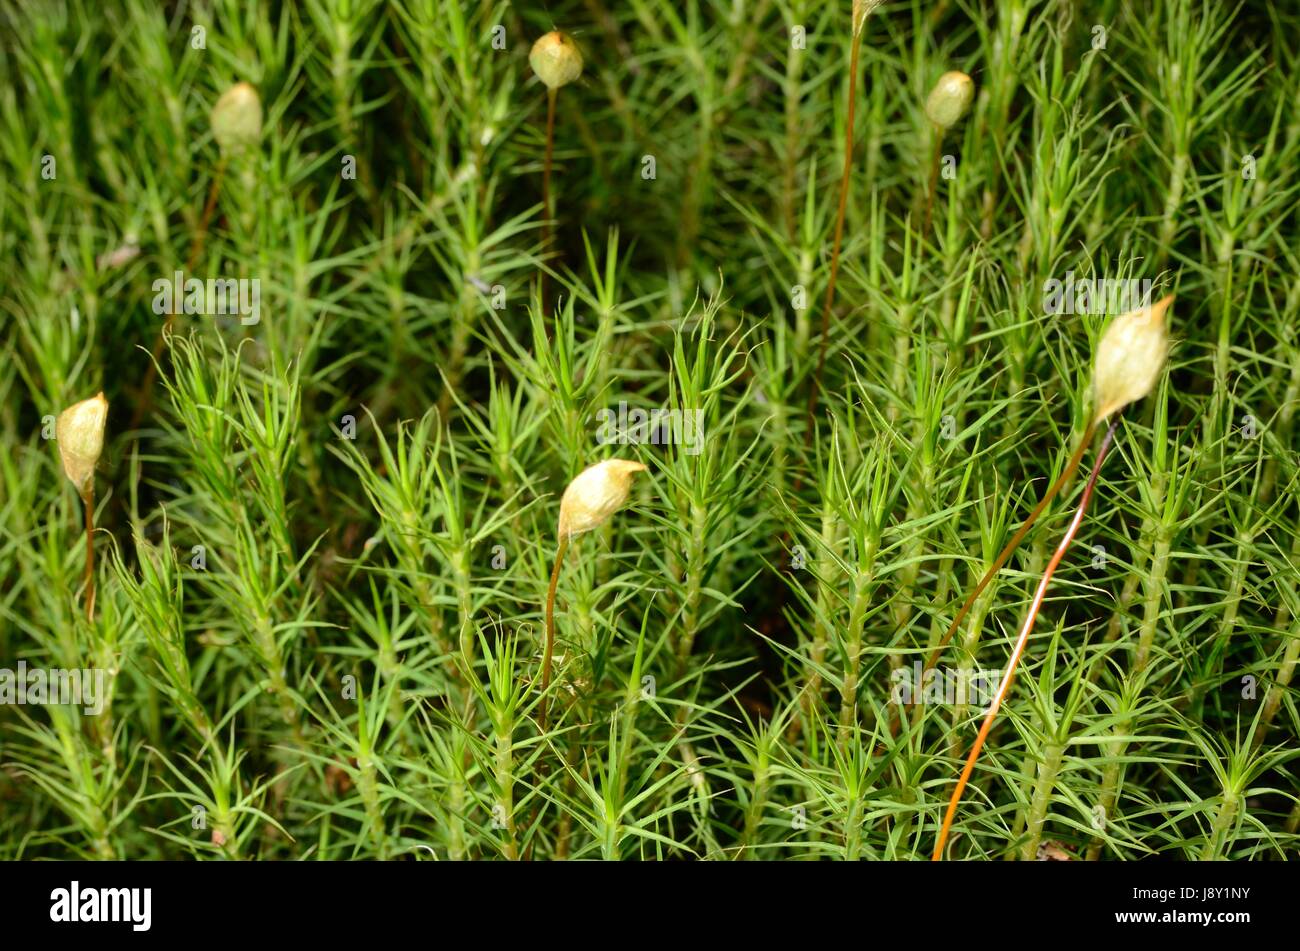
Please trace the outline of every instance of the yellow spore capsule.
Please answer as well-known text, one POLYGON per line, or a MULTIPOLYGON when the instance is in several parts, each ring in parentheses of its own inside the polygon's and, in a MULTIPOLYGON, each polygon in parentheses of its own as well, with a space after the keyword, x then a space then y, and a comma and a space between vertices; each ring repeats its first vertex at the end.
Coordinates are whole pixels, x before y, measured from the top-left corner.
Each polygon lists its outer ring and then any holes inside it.
POLYGON ((210 118, 213 135, 223 156, 230 157, 256 148, 261 140, 263 116, 260 97, 255 87, 246 82, 239 82, 225 91, 213 107, 210 118))
POLYGON ((946 130, 954 125, 964 117, 973 100, 975 88, 974 83, 970 76, 961 71, 951 71, 942 75, 927 98, 925 109, 929 120, 941 129, 946 130))
POLYGON ((566 489, 561 500, 558 528, 561 538, 566 539, 597 528, 609 519, 628 500, 633 474, 647 470, 646 466, 638 462, 618 459, 609 459, 589 467, 573 479, 566 489))
POLYGON ((1094 385, 1096 412, 1095 421, 1100 421, 1125 406, 1146 396, 1155 384, 1165 363, 1168 346, 1168 337, 1165 316, 1174 299, 1173 295, 1169 295, 1154 304, 1117 316, 1107 328, 1098 345, 1095 360, 1094 385))
POLYGON ((79 402, 64 410, 56 420, 55 433, 64 472, 83 498, 93 486, 94 470, 102 452, 108 405, 105 395, 101 392, 94 397, 79 402))
POLYGON ((574 81, 580 77, 583 67, 583 58, 575 42, 566 34, 557 30, 545 34, 534 43, 529 56, 530 65, 540 80, 550 89, 557 89, 574 81))

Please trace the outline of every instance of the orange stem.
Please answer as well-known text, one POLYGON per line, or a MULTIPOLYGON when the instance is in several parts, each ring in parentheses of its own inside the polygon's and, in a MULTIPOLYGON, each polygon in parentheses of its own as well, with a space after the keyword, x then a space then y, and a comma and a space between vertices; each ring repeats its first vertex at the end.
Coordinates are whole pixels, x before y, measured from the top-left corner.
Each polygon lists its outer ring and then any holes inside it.
POLYGON ((844 164, 840 183, 836 223, 834 234, 830 271, 823 309, 817 369, 810 389, 805 437, 805 443, 811 443, 813 425, 827 352, 831 315, 838 273, 852 165, 854 121, 856 102, 858 66, 862 35, 860 30, 854 34, 851 47, 849 96, 846 119, 844 164))
MULTIPOLYGON (((551 214, 550 183, 551 177, 554 134, 558 88, 548 88, 548 102, 542 196, 543 204, 542 245, 544 254, 548 247, 551 235, 551 214)), ((540 276, 540 293, 543 316, 548 313, 547 286, 547 274, 544 264, 540 276)))
POLYGON ((550 580, 546 605, 545 626, 546 637, 542 667, 542 677, 541 684, 542 694, 539 721, 542 731, 546 731, 548 699, 546 694, 550 684, 554 643, 554 609, 560 572, 568 544, 568 537, 561 534, 550 580))
MULTIPOLYGON (((1074 453, 1067 462, 1064 469, 1014 535, 1007 543, 968 596, 940 641, 932 651, 922 671, 922 677, 937 664, 943 651, 952 638, 978 598, 991 582, 993 578, 1018 547, 1041 514, 1076 470, 1095 430, 1095 421, 1088 424, 1074 453)), ((889 724, 889 734, 894 737, 900 724, 901 712, 896 708, 889 724)))
POLYGON ((1100 447, 1095 464, 1083 492, 1079 506, 1061 542, 1054 553, 1040 581, 1010 657, 1008 666, 966 760, 964 767, 949 802, 932 857, 932 861, 940 861, 961 796, 1001 705, 1010 688, 1018 661, 1022 654, 1051 580, 1056 569, 1074 538, 1083 520, 1103 462, 1119 421, 1118 416, 1108 429, 1100 447))
POLYGON ((82 496, 85 514, 86 550, 85 583, 85 608, 87 621, 93 623, 94 610, 96 594, 94 568, 93 524, 94 494, 93 483, 82 496))

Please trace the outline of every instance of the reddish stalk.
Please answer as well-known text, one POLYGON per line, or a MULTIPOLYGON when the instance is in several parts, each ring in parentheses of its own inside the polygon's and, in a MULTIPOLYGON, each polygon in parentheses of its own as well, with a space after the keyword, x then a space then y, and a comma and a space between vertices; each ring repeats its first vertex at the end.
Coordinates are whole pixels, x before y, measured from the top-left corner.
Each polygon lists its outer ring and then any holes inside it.
MULTIPOLYGON (((805 446, 812 446, 815 416, 828 348, 831 314, 837 280, 852 168, 856 103, 861 42, 866 28, 865 19, 859 24, 859 3, 854 3, 851 21, 852 32, 849 74, 850 83, 848 96, 844 150, 844 161, 840 183, 830 270, 824 301, 816 372, 810 386, 804 437, 805 446)), ((797 471, 792 490, 797 494, 803 486, 803 473, 797 471)), ((777 617, 781 617, 786 593, 784 589, 778 594, 777 617)), ((791 722, 791 735, 795 736, 800 728, 800 717, 796 715, 791 722)), ((869 14, 869 9, 862 16, 869 14)))
MULTIPOLYGON (((977 600, 1019 545, 1045 509, 1075 472, 1095 431, 1095 420, 1086 427, 1078 446, 1061 473, 998 555, 972 590, 950 624, 940 642, 935 646, 927 660, 922 672, 922 676, 936 666, 944 650, 977 600)), ((889 725, 889 736, 895 736, 901 720, 901 710, 896 707, 889 725)))
POLYGON ((1036 590, 1027 615, 1009 659, 1007 668, 969 753, 949 803, 935 846, 931 861, 940 861, 961 796, 966 786, 983 745, 1014 678, 1015 671, 1055 571, 1073 540, 1083 520, 1104 460, 1119 420, 1117 415, 1105 434, 1088 481, 1083 491, 1079 506, 1063 538, 1048 564, 1036 590))
MULTIPOLYGON (((550 244, 551 232, 551 218, 552 214, 550 192, 554 134, 558 88, 548 88, 547 93, 548 106, 542 193, 543 209, 542 238, 543 255, 550 244)), ((549 312, 548 299, 547 274, 544 264, 540 274, 540 294, 542 310, 544 316, 549 312)))
POLYGON ((939 176, 943 131, 937 124, 931 123, 933 144, 931 165, 925 201, 922 235, 928 234, 931 224, 933 207, 935 200, 939 176))
POLYGON ((825 365, 831 317, 840 259, 848 195, 851 178, 854 137, 854 120, 857 94, 859 57, 864 27, 854 32, 852 40, 850 66, 850 82, 845 135, 845 156, 840 185, 830 271, 823 309, 817 369, 810 389, 805 437, 805 444, 811 443, 815 413, 825 365))
POLYGON ((94 490, 93 481, 82 497, 85 513, 86 551, 86 563, 84 580, 85 590, 85 608, 87 621, 93 623, 96 593, 94 569, 94 548, 93 543, 94 521, 94 490))
POLYGON ((539 723, 542 733, 547 729, 548 699, 546 695, 550 684, 555 636, 554 631, 554 606, 556 598, 559 577, 563 561, 568 545, 568 536, 561 534, 558 545, 553 570, 550 580, 546 605, 545 628, 546 637, 542 667, 541 689, 542 695, 540 703, 539 723))

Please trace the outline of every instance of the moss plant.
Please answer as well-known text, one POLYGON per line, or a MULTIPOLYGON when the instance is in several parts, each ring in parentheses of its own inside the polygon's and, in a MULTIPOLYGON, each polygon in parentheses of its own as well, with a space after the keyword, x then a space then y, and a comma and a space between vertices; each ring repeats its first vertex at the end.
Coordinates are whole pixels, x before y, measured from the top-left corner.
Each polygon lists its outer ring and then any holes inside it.
MULTIPOLYGON (((1098 343, 1094 371, 1094 415, 1085 433, 1089 434, 1097 424, 1148 394, 1154 386, 1165 365, 1168 347, 1166 312, 1174 300, 1171 294, 1153 304, 1118 316, 1110 324, 1098 343)), ((1053 576, 1079 529, 1086 513, 1103 463, 1119 421, 1117 416, 1106 431, 1073 518, 1042 574, 1008 661, 1005 672, 990 703, 952 794, 938 834, 932 858, 937 861, 943 857, 944 849, 960 799, 984 743, 1013 681, 1016 669, 1053 576)))
POLYGON ((56 437, 64 473, 73 484, 83 505, 86 553, 84 576, 84 608, 87 621, 94 621, 95 589, 94 550, 95 468, 102 453, 108 406, 105 396, 101 391, 96 396, 73 405, 59 415, 56 425, 56 437))
POLYGON ((557 530, 558 541, 545 604, 545 643, 541 669, 541 704, 539 722, 544 732, 547 724, 547 705, 555 640, 554 609, 560 572, 570 541, 576 536, 599 528, 627 501, 634 473, 645 471, 645 464, 619 459, 610 459, 586 468, 570 482, 561 499, 557 530))
POLYGON ((848 71, 848 97, 845 118, 844 159, 839 183, 830 261, 819 336, 817 364, 809 392, 805 440, 812 440, 816 409, 824 371, 831 326, 831 316, 834 302, 853 166, 855 122, 860 51, 868 17, 882 0, 854 0, 851 17, 850 57, 848 71))
MULTIPOLYGON (((191 276, 200 260, 228 168, 233 164, 241 170, 239 188, 250 192, 256 178, 252 158, 261 142, 263 118, 262 102, 256 88, 247 82, 240 82, 226 89, 213 106, 209 119, 213 140, 218 144, 219 158, 201 215, 192 237, 184 272, 187 277, 191 276)), ((152 406, 152 394, 157 378, 158 365, 166 342, 174 328, 176 314, 175 310, 168 313, 158 333, 140 390, 140 398, 130 426, 131 431, 137 430, 152 406)), ((245 203, 251 202, 251 194, 243 196, 245 203)))
MULTIPOLYGON (((542 198, 543 228, 542 239, 543 251, 549 250, 549 240, 553 219, 551 195, 551 177, 557 102, 559 90, 580 77, 583 63, 581 54, 571 37, 561 31, 553 30, 539 38, 532 47, 529 58, 533 71, 547 89, 547 110, 543 172, 542 198)), ((549 313, 546 273, 544 268, 540 277, 541 286, 540 295, 543 313, 549 313)))
POLYGON ((929 179, 925 195, 925 210, 923 218, 922 235, 929 232, 933 206, 938 182, 943 134, 965 116, 970 107, 975 92, 973 80, 965 73, 958 71, 948 71, 941 76, 927 98, 925 106, 925 113, 932 130, 932 143, 929 179))

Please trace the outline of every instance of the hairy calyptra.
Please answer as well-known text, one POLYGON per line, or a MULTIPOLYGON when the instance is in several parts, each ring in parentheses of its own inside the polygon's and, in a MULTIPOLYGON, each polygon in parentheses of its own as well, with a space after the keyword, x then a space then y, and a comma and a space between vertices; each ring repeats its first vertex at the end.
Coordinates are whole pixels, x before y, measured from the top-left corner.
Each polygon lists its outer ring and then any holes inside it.
POLYGON ((1154 304, 1117 316, 1107 328, 1098 344, 1094 372, 1095 413, 1094 422, 1099 422, 1125 406, 1146 396, 1158 379, 1167 355, 1168 339, 1165 316, 1174 298, 1169 295, 1154 304))
POLYGON ((611 458, 587 468, 571 481, 562 497, 558 525, 559 536, 565 540, 598 527, 606 521, 625 503, 629 493, 633 474, 647 470, 646 466, 638 462, 611 458))

